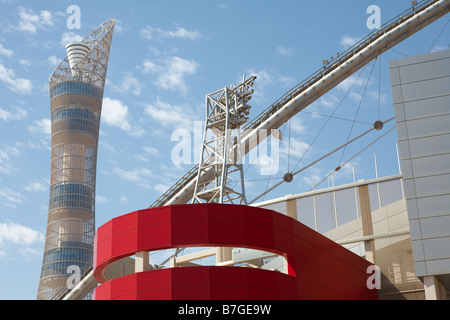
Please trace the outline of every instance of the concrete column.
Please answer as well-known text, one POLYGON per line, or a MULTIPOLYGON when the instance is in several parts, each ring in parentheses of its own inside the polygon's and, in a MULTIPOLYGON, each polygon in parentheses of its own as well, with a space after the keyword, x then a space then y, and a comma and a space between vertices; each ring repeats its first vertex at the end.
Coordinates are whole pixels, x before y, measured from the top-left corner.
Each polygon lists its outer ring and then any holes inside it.
MULTIPOLYGON (((363 236, 369 236, 373 235, 373 226, 371 214, 370 202, 368 185, 363 185, 358 187, 359 196, 360 204, 360 210, 362 222, 363 236)), ((364 242, 366 254, 366 260, 367 260, 375 265, 375 251, 374 240, 368 240, 364 242)))
MULTIPOLYGON (((293 199, 291 200, 286 201, 286 206, 287 216, 288 216, 298 221, 297 200, 293 199)), ((289 260, 294 258, 290 257, 284 257, 283 261, 284 267, 284 272, 285 274, 289 274, 293 272, 294 268, 289 268, 289 264, 295 264, 294 260, 289 260)), ((296 275, 294 274, 290 274, 294 276, 296 275)))
POLYGON ((216 250, 216 264, 229 261, 232 261, 233 258, 232 253, 233 248, 225 247, 217 247, 216 250))
POLYGON ((136 252, 135 257, 135 273, 147 271, 149 270, 149 252, 145 251, 140 251, 142 252, 136 252))
POLYGON ((297 209, 297 203, 296 199, 292 199, 294 200, 290 200, 286 201, 287 215, 288 216, 295 219, 296 220, 298 220, 297 209))
POLYGON ((446 291, 446 289, 439 280, 436 276, 424 276, 423 279, 424 286, 425 290, 425 294, 426 300, 447 300, 446 291))

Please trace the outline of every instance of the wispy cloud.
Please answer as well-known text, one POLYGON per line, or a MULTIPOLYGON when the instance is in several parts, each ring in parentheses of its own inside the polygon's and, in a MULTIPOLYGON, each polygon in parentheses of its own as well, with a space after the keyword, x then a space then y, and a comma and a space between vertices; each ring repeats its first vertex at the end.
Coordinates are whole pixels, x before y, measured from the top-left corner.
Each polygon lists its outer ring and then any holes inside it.
POLYGON ((32 121, 34 123, 26 128, 33 134, 38 135, 43 135, 49 137, 51 134, 51 120, 46 118, 44 119, 32 121))
POLYGON ((17 28, 18 30, 29 33, 34 34, 39 30, 54 26, 54 17, 50 11, 45 10, 41 10, 39 14, 33 12, 33 10, 24 8, 19 6, 19 20, 17 28))
POLYGON ((229 7, 228 4, 222 3, 218 5, 219 9, 222 13, 228 11, 229 7))
POLYGON ((115 167, 113 170, 113 173, 120 177, 123 180, 130 182, 135 183, 140 186, 147 188, 151 188, 152 184, 151 182, 153 177, 152 171, 146 168, 138 168, 130 170, 125 170, 119 167, 115 167))
POLYGON ((279 74, 275 72, 264 69, 259 70, 253 69, 248 69, 246 73, 250 76, 256 76, 257 78, 255 82, 254 87, 253 101, 260 103, 262 102, 267 103, 269 99, 265 95, 266 88, 271 87, 277 87, 285 89, 291 87, 297 83, 297 80, 291 77, 286 76, 279 74))
POLYGON ((183 27, 179 27, 174 30, 165 30, 149 26, 147 26, 141 30, 141 36, 145 39, 150 40, 173 39, 184 39, 193 40, 198 39, 202 36, 201 33, 196 30, 189 30, 183 27))
POLYGON ((26 187, 25 185, 25 190, 31 192, 43 192, 48 190, 48 188, 44 183, 38 182, 31 182, 33 183, 29 183, 26 187))
POLYGON ((7 49, 1 44, 0 45, 0 55, 6 56, 9 57, 9 58, 13 56, 14 52, 13 50, 7 49))
POLYGON ((157 76, 154 82, 155 85, 165 90, 176 91, 186 94, 188 90, 188 87, 184 77, 195 74, 200 65, 195 60, 187 60, 176 56, 156 61, 145 60, 141 68, 143 73, 146 74, 150 73, 157 76))
POLYGON ((122 78, 122 82, 120 84, 116 84, 110 81, 108 81, 108 85, 116 92, 122 93, 123 94, 127 94, 131 92, 133 94, 137 96, 140 96, 142 88, 142 83, 138 80, 130 73, 126 73, 122 78))
POLYGON ((4 174, 8 175, 13 173, 17 171, 18 169, 16 168, 14 159, 21 155, 22 151, 21 152, 22 144, 19 143, 14 146, 4 145, 1 146, 0 153, 0 174, 4 174))
POLYGON ((17 223, 10 221, 5 222, 7 223, 0 223, 0 246, 2 246, 7 242, 20 245, 31 245, 38 242, 43 242, 44 238, 43 234, 37 231, 30 228, 17 223))
POLYGON ((55 67, 61 62, 61 59, 58 58, 54 55, 50 56, 50 57, 46 59, 46 64, 47 62, 50 66, 55 67))
POLYGON ((194 119, 188 115, 184 111, 186 108, 180 105, 175 105, 165 102, 161 101, 158 97, 155 102, 145 105, 145 114, 149 116, 150 118, 161 126, 175 129, 180 128, 190 130, 194 130, 194 119))
POLYGON ((289 57, 294 55, 295 51, 295 49, 288 47, 278 46, 276 49, 279 55, 289 57))
POLYGON ((0 81, 4 82, 8 88, 12 91, 16 93, 22 94, 26 94, 31 93, 32 85, 30 80, 23 78, 21 78, 17 77, 14 70, 6 68, 3 64, 0 64, 0 81))
POLYGON ((5 109, 4 109, 0 107, 0 119, 4 120, 5 121, 18 120, 22 120, 27 117, 28 112, 25 110, 19 107, 13 107, 5 109))
POLYGON ((0 189, 0 204, 7 207, 15 209, 17 205, 22 203, 24 201, 25 197, 19 192, 13 190, 8 187, 4 187, 0 189))
POLYGON ((344 35, 341 39, 340 44, 341 47, 345 50, 349 48, 355 44, 360 40, 361 40, 361 37, 353 37, 348 35, 344 35))
POLYGON ((153 159, 160 156, 161 154, 159 150, 158 149, 153 147, 148 146, 146 147, 142 147, 142 152, 138 154, 135 155, 135 159, 148 163, 153 159))
POLYGON ((60 42, 61 46, 65 47, 68 44, 74 42, 79 42, 83 40, 84 38, 81 36, 72 31, 68 32, 66 32, 62 34, 60 42))
POLYGON ((130 135, 139 137, 145 134, 145 130, 135 125, 132 125, 132 119, 129 110, 128 106, 124 104, 121 100, 117 99, 112 99, 108 97, 104 97, 103 102, 102 121, 111 126, 119 128, 125 132, 130 135))

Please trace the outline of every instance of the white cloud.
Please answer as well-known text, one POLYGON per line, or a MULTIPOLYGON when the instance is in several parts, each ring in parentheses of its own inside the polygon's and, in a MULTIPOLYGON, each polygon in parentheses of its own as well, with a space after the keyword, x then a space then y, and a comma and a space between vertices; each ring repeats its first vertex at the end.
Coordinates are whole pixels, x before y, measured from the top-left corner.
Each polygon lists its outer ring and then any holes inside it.
POLYGON ((37 231, 25 226, 9 221, 5 223, 0 223, 0 246, 7 242, 20 245, 29 245, 33 244, 37 242, 43 242, 44 238, 43 234, 37 231))
POLYGON ((290 122, 291 130, 293 133, 302 134, 306 132, 306 128, 301 117, 297 116, 290 119, 290 122))
POLYGON ((51 119, 42 119, 40 120, 35 120, 32 125, 27 126, 28 131, 34 136, 38 137, 38 140, 30 142, 29 145, 30 148, 36 150, 36 149, 45 150, 43 149, 50 150, 52 145, 50 144, 51 138, 51 119))
POLYGON ((13 208, 15 209, 17 204, 21 204, 25 198, 24 197, 21 193, 13 190, 7 187, 4 187, 0 189, 0 203, 7 207, 13 208))
POLYGON ((181 106, 176 105, 172 105, 168 103, 164 102, 157 98, 155 102, 151 104, 147 104, 145 107, 145 113, 153 119, 157 123, 162 126, 166 127, 177 128, 181 128, 189 130, 194 129, 194 120, 189 117, 185 112, 186 108, 181 106))
POLYGON ((283 146, 280 150, 281 154, 292 157, 290 158, 293 159, 299 159, 303 157, 310 147, 310 145, 293 137, 290 138, 290 147, 289 144, 289 138, 288 136, 283 146))
POLYGON ((58 58, 54 55, 53 55, 48 58, 47 58, 46 62, 51 66, 55 66, 56 67, 61 61, 62 60, 58 58))
POLYGON ((16 120, 21 120, 27 117, 27 113, 28 115, 27 111, 19 107, 13 107, 8 109, 4 109, 0 107, 0 119, 1 119, 5 121, 16 120))
POLYGON ((116 127, 122 130, 131 135, 136 136, 141 136, 146 132, 142 128, 135 126, 130 123, 131 119, 127 106, 121 101, 117 99, 113 99, 106 97, 103 99, 102 116, 102 121, 111 126, 116 127))
POLYGON ((124 196, 121 196, 119 199, 121 204, 125 204, 128 203, 128 199, 124 196))
POLYGON ((228 11, 229 7, 228 4, 223 3, 218 5, 221 12, 225 12, 228 11))
POLYGON ((148 163, 151 162, 151 159, 160 156, 160 151, 157 149, 153 147, 142 147, 143 152, 135 155, 135 159, 148 163))
POLYGON ((367 80, 357 76, 358 75, 353 75, 347 78, 339 84, 336 88, 339 90, 345 91, 346 92, 352 88, 360 88, 365 86, 367 81, 367 80))
POLYGON ((9 175, 13 172, 17 171, 17 170, 14 164, 14 157, 18 157, 21 153, 20 149, 21 145, 22 144, 16 144, 16 146, 7 146, 9 145, 3 146, 0 150, 0 173, 9 175))
POLYGON ((9 58, 13 56, 14 52, 12 50, 8 49, 6 49, 1 43, 0 46, 0 55, 3 55, 9 57, 9 58))
POLYGON ((340 46, 345 50, 349 48, 358 42, 358 41, 362 39, 359 37, 352 37, 348 35, 344 35, 341 40, 340 42, 340 46))
POLYGON ((43 183, 39 182, 33 182, 29 184, 25 187, 26 192, 27 191, 32 192, 42 192, 47 191, 47 188, 43 183))
POLYGON ((24 8, 19 6, 19 16, 20 20, 17 28, 18 30, 34 34, 36 33, 38 29, 44 29, 47 27, 52 27, 54 23, 54 19, 50 11, 45 10, 41 10, 39 14, 35 14, 33 10, 24 8))
POLYGON ((18 78, 15 73, 13 69, 8 69, 1 64, 0 65, 0 81, 3 81, 10 90, 17 93, 22 94, 26 94, 31 92, 32 85, 30 80, 22 78, 18 78))
POLYGON ((153 176, 152 171, 146 168, 139 168, 127 171, 118 167, 113 168, 113 172, 117 175, 123 180, 135 183, 139 185, 140 186, 147 188, 151 188, 151 184, 150 181, 151 181, 153 176))
POLYGON ((142 86, 141 82, 136 79, 133 75, 128 73, 124 75, 122 79, 122 83, 120 85, 116 85, 113 83, 109 83, 113 90, 117 92, 125 94, 129 92, 133 92, 132 93, 137 96, 140 96, 141 92, 142 86))
POLYGON ((19 62, 28 72, 28 68, 26 67, 28 67, 33 63, 30 60, 26 59, 20 59, 19 62))
POLYGON ((149 73, 156 75, 156 81, 153 83, 164 90, 179 91, 183 94, 187 93, 188 87, 185 81, 186 76, 195 74, 199 66, 197 62, 193 60, 188 60, 175 56, 157 62, 159 63, 157 64, 149 60, 144 60, 142 69, 144 74, 149 73))
POLYGON ((141 35, 144 39, 151 40, 168 39, 172 39, 176 38, 181 39, 195 40, 201 37, 201 33, 195 30, 188 30, 182 27, 178 27, 175 31, 169 30, 161 30, 163 29, 147 26, 141 30, 141 35))
POLYGON ((446 50, 449 48, 445 46, 435 45, 430 52, 432 53, 446 50))
POLYGON ((293 56, 295 52, 295 49, 288 47, 278 46, 277 49, 276 49, 279 54, 283 56, 293 56))
POLYGON ((257 78, 255 82, 254 87, 253 101, 260 103, 263 102, 267 103, 267 97, 265 97, 265 88, 272 86, 272 87, 276 86, 280 88, 290 88, 297 83, 296 79, 262 69, 263 70, 248 69, 246 73, 250 76, 256 76, 257 78))
POLYGON ((130 27, 128 25, 124 25, 122 20, 116 19, 115 23, 114 32, 121 33, 123 33, 129 30, 130 27))
POLYGON ((33 121, 33 125, 27 127, 28 130, 33 134, 49 136, 51 135, 51 120, 49 119, 40 119, 42 120, 37 120, 33 121))
POLYGON ((96 195, 95 198, 96 199, 96 203, 108 203, 109 201, 107 197, 100 195, 96 195))
POLYGON ((70 31, 71 32, 66 32, 62 34, 60 44, 64 47, 68 44, 74 42, 79 42, 83 40, 84 38, 74 32, 70 31))
POLYGON ((153 189, 158 192, 162 194, 166 192, 169 188, 171 186, 162 184, 158 184, 154 186, 153 189))
MULTIPOLYGON (((319 104, 327 108, 333 108, 337 106, 339 102, 339 98, 337 96, 330 93, 326 95, 321 97, 318 101, 318 105, 319 104)), ((347 89, 348 91, 348 88, 347 89)))

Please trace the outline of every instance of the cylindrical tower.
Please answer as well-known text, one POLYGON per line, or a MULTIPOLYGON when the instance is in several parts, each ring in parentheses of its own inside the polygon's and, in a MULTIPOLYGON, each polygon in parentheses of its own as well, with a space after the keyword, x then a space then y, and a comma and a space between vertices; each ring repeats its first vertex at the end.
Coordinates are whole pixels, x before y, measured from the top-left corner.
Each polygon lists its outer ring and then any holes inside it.
POLYGON ((95 236, 95 197, 97 150, 104 87, 114 24, 114 18, 102 24, 81 42, 67 44, 67 57, 56 69, 50 78, 51 130, 52 136, 49 210, 43 261, 37 299, 49 300, 68 288, 67 279, 74 272, 83 273, 92 266, 94 234, 95 236))

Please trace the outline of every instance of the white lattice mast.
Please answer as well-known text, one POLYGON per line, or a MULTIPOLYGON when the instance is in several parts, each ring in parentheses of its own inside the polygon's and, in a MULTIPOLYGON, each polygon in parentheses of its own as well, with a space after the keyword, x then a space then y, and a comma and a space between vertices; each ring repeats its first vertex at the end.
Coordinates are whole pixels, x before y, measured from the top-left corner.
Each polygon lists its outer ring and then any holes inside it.
POLYGON ((197 203, 206 202, 240 204, 247 204, 245 193, 244 178, 241 154, 241 126, 248 121, 249 110, 251 107, 248 103, 252 97, 253 92, 252 88, 256 77, 252 77, 246 80, 244 75, 243 81, 240 85, 226 87, 206 96, 206 121, 201 153, 198 170, 198 176, 192 202, 197 203), (199 184, 200 179, 204 172, 211 169, 214 173, 211 180, 199 184))

